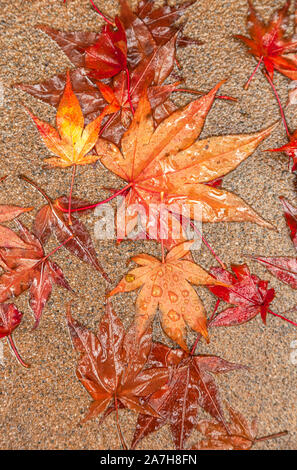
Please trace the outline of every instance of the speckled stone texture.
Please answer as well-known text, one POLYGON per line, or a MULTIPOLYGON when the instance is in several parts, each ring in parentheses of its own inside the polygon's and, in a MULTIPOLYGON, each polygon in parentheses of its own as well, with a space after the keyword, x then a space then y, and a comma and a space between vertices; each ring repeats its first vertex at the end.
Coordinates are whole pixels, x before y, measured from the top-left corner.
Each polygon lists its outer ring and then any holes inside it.
MULTIPOLYGON (((96 419, 83 425, 79 423, 91 400, 75 376, 76 355, 72 348, 65 320, 65 303, 73 300, 73 316, 95 331, 104 308, 104 295, 109 286, 97 273, 62 249, 53 257, 61 266, 76 294, 67 293, 56 287, 46 308, 39 329, 32 331, 33 322, 26 293, 15 301, 24 314, 24 320, 14 336, 20 352, 32 365, 31 370, 23 370, 11 355, 8 345, 3 340, 4 364, 0 366, 0 399, 1 421, 0 448, 6 449, 116 449, 120 446, 112 415, 99 427, 96 419)), ((0 76, 3 94, 0 110, 1 140, 0 176, 8 173, 9 177, 0 187, 0 202, 39 207, 45 202, 35 191, 18 180, 17 175, 23 173, 36 181, 54 198, 68 191, 71 173, 67 170, 45 170, 41 162, 49 155, 22 105, 26 103, 40 118, 54 122, 55 110, 10 86, 14 83, 40 81, 70 67, 70 63, 53 41, 33 27, 40 22, 65 30, 98 30, 103 23, 86 0, 68 0, 66 6, 61 0, 1 1, 1 51, 0 76)), ((189 9, 186 33, 203 41, 203 46, 186 48, 178 53, 187 86, 206 91, 223 78, 228 79, 221 92, 240 98, 237 104, 216 100, 206 122, 202 136, 256 132, 279 119, 279 110, 271 89, 262 73, 258 73, 246 93, 242 87, 255 66, 255 60, 248 55, 244 46, 232 38, 233 33, 245 34, 246 0, 201 0, 189 9)), ((250 418, 258 417, 260 436, 288 429, 289 435, 277 440, 257 443, 256 449, 296 449, 296 402, 297 368, 290 359, 292 341, 297 340, 297 329, 269 315, 266 328, 259 318, 239 327, 223 328, 212 331, 210 344, 200 343, 200 352, 219 355, 228 360, 248 365, 250 370, 237 371, 216 378, 223 399, 250 418)), ((269 275, 263 268, 247 258, 247 254, 295 256, 278 197, 282 195, 297 205, 293 174, 287 172, 287 159, 281 154, 264 153, 264 149, 279 146, 286 142, 284 128, 280 125, 271 137, 248 159, 224 179, 223 187, 241 196, 263 216, 278 228, 278 232, 270 231, 251 224, 225 223, 204 226, 204 234, 226 264, 247 262, 253 272, 269 280, 272 287, 276 288, 277 296, 272 305, 274 311, 283 312, 297 304, 295 292, 269 275)), ((144 252, 160 256, 160 248, 156 243, 127 241, 118 246, 112 241, 100 241, 93 239, 103 265, 115 285, 127 268, 126 264, 132 254, 144 252)), ((73 194, 92 201, 103 199, 108 194, 100 188, 123 184, 100 165, 79 169, 73 194)), ((115 297, 114 308, 127 326, 133 318, 137 292, 115 297)), ((138 448, 146 449, 171 449, 173 445, 167 427, 143 440, 138 448)), ((120 418, 126 439, 130 443, 136 420, 134 412, 123 411, 120 418)), ((281 6, 284 0, 255 0, 255 6, 267 19, 273 8, 281 6)), ((216 263, 204 246, 195 256, 196 261, 207 269, 216 263)), ((289 80, 276 73, 275 83, 284 104, 287 98, 289 80)), ((97 0, 97 6, 112 16, 117 12, 118 0, 97 0)), ((213 310, 215 299, 205 288, 198 288, 199 292, 209 313, 213 310)), ((169 344, 156 319, 154 325, 154 338, 169 344)), ((297 127, 296 110, 293 106, 287 114, 291 130, 297 127)), ((82 217, 93 235, 96 219, 92 214, 82 217)), ((22 221, 30 226, 34 214, 22 216, 22 221)), ((189 95, 175 98, 180 105, 190 99, 189 95)), ((48 252, 57 245, 53 238, 46 248, 48 252)), ((194 341, 195 335, 189 331, 189 344, 194 341)), ((297 313, 288 314, 297 322, 297 313)))

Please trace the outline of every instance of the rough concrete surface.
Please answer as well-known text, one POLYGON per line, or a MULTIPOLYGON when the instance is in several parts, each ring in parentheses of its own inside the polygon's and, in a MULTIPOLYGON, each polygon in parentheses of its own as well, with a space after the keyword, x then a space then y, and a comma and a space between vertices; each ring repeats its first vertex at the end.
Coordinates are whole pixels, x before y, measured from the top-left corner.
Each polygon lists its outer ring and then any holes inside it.
MULTIPOLYGON (((1 421, 0 448, 5 449, 115 449, 120 446, 112 415, 100 427, 95 419, 83 425, 78 424, 92 400, 75 377, 76 355, 72 348, 65 320, 65 303, 72 299, 74 316, 94 331, 104 310, 104 295, 108 285, 91 268, 61 249, 54 257, 62 268, 76 295, 55 287, 38 329, 32 332, 33 321, 28 304, 28 294, 23 294, 15 302, 24 313, 24 320, 14 336, 20 352, 32 366, 30 370, 23 370, 11 355, 8 345, 3 339, 4 360, 0 368, 0 399, 1 421)), ((1 145, 0 175, 10 175, 0 188, 0 202, 39 207, 45 202, 35 191, 18 180, 17 175, 23 173, 36 181, 54 198, 68 191, 70 176, 69 170, 44 170, 41 163, 49 154, 23 107, 23 102, 44 120, 54 120, 54 109, 21 92, 11 88, 11 84, 19 82, 38 82, 72 66, 53 41, 33 27, 40 22, 65 30, 97 30, 103 23, 86 0, 68 0, 66 6, 61 0, 1 1, 1 46, 0 78, 3 89, 3 99, 0 105, 1 145)), ((229 78, 221 92, 240 98, 238 104, 216 101, 207 119, 202 136, 256 132, 279 119, 278 107, 270 87, 262 73, 257 74, 248 91, 243 91, 243 85, 255 66, 255 60, 248 55, 244 46, 231 37, 237 33, 245 34, 246 0, 201 0, 188 11, 187 33, 203 41, 205 45, 183 49, 178 55, 188 87, 207 91, 221 79, 229 78)), ((210 344, 200 343, 200 352, 219 355, 226 359, 248 365, 250 370, 237 371, 216 378, 223 399, 250 418, 258 417, 260 436, 287 429, 290 433, 286 437, 256 444, 256 449, 296 449, 297 425, 296 403, 297 365, 291 362, 292 342, 297 340, 297 329, 269 315, 266 328, 259 318, 239 327, 223 328, 212 331, 210 344)), ((270 138, 248 159, 224 179, 224 187, 240 196, 265 218, 277 226, 279 232, 267 230, 251 224, 225 223, 204 226, 204 234, 226 264, 247 262, 253 272, 269 280, 278 293, 272 305, 274 311, 282 312, 296 305, 296 294, 291 288, 279 282, 258 265, 246 258, 247 254, 296 256, 278 199, 281 194, 297 205, 293 174, 287 172, 287 159, 283 154, 266 154, 263 149, 277 147, 286 142, 284 128, 280 125, 270 138)), ((126 264, 132 254, 144 252, 160 256, 160 248, 156 243, 127 241, 118 247, 112 242, 93 239, 103 265, 115 284, 127 270, 126 264)), ((99 164, 96 168, 89 166, 79 170, 73 194, 92 201, 103 199, 108 194, 100 188, 122 184, 99 164)), ((127 326, 133 318, 137 292, 115 297, 114 308, 127 326)), ((142 441, 139 449, 171 449, 173 445, 167 426, 142 441)), ((123 411, 120 418, 127 442, 132 438, 136 417, 133 412, 123 411)), ((273 9, 282 5, 284 0, 254 0, 256 6, 266 19, 273 9)), ((274 82, 284 104, 287 98, 289 80, 277 73, 274 82)), ((204 246, 194 257, 206 269, 217 263, 204 246)), ((97 0, 98 7, 112 15, 117 13, 118 0, 97 0)), ((204 288, 198 288, 199 292, 209 313, 216 301, 204 288)), ((154 338, 171 345, 162 332, 157 318, 154 323, 154 338)), ((286 114, 292 131, 297 127, 296 108, 292 107, 286 114)), ((95 216, 89 215, 83 218, 93 235, 95 216)), ((34 213, 22 216, 22 221, 30 227, 34 213)), ((54 239, 47 246, 48 252, 57 245, 54 239)), ((188 95, 177 99, 180 104, 190 99, 188 95)), ((189 344, 193 343, 195 335, 189 331, 189 344)), ((291 312, 289 316, 297 322, 297 313, 291 312)))

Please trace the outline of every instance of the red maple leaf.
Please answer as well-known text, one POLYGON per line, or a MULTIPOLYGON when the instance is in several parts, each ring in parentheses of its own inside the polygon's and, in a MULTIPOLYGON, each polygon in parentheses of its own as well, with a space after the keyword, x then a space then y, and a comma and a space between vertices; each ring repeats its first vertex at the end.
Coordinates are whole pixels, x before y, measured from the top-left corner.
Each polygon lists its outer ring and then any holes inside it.
MULTIPOLYGON (((263 62, 270 79, 273 80, 274 70, 278 71, 292 80, 297 80, 297 60, 295 56, 288 56, 288 53, 296 52, 297 48, 297 42, 285 37, 285 32, 288 21, 288 11, 290 7, 291 1, 287 0, 284 6, 273 14, 269 22, 266 24, 258 16, 252 4, 251 0, 248 0, 249 6, 249 11, 247 19, 247 28, 251 38, 240 35, 234 36, 243 41, 249 48, 249 52, 256 57, 259 61, 256 71, 263 62)), ((254 74, 253 74, 247 85, 248 85, 254 74)))
POLYGON ((18 327, 21 322, 23 315, 17 308, 14 304, 8 304, 0 303, 0 339, 6 337, 7 337, 9 343, 17 359, 22 366, 27 368, 30 367, 27 363, 25 363, 19 354, 15 345, 12 335, 13 331, 18 327))
POLYGON ((232 265, 231 268, 234 274, 222 268, 212 268, 210 271, 214 277, 233 287, 209 286, 208 289, 220 299, 235 306, 225 309, 220 313, 210 322, 209 326, 230 326, 242 324, 250 320, 259 314, 265 324, 267 315, 269 310, 269 306, 275 295, 274 289, 268 289, 268 281, 261 280, 255 275, 251 274, 247 265, 232 265))
MULTIPOLYGON (((209 323, 209 327, 236 326, 247 322, 260 314, 263 322, 265 325, 268 313, 280 318, 296 326, 295 323, 281 315, 274 312, 270 309, 270 304, 273 300, 275 296, 274 288, 268 289, 268 281, 261 280, 255 275, 250 273, 248 266, 244 264, 242 265, 232 265, 231 268, 234 274, 222 268, 212 268, 210 271, 212 275, 220 281, 230 285, 230 287, 210 286, 207 288, 221 300, 233 305, 233 307, 227 308, 214 317, 215 311, 209 323)), ((254 258, 258 261, 262 260, 259 258, 254 258)))
MULTIPOLYGON (((254 257, 255 260, 265 266, 266 269, 277 278, 294 289, 297 289, 297 258, 293 257, 284 256, 278 257, 258 257, 254 257)), ((283 205, 285 218, 290 229, 291 237, 295 248, 297 248, 297 240, 296 236, 297 228, 297 209, 286 200, 285 198, 281 197, 281 200, 283 205)), ((296 325, 295 323, 290 321, 292 324, 296 325)))

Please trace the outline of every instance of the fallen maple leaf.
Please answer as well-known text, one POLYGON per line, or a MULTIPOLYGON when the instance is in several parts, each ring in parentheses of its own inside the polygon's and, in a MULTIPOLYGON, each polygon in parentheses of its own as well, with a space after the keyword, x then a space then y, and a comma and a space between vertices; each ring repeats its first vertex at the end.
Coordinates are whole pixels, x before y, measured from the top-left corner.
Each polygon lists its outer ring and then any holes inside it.
POLYGON ((257 438, 257 424, 255 419, 249 424, 245 417, 240 412, 236 411, 230 406, 227 405, 231 421, 228 425, 228 430, 220 423, 204 420, 199 421, 197 425, 197 430, 204 435, 204 439, 200 440, 197 444, 192 447, 192 450, 250 450, 255 443, 266 440, 281 437, 287 435, 287 431, 257 438))
MULTIPOLYGON (((63 211, 68 212, 69 198, 62 196, 54 201, 41 189, 33 181, 21 174, 20 178, 32 185, 46 199, 47 204, 40 209, 35 216, 33 232, 43 245, 47 242, 53 232, 56 236, 57 240, 61 243, 63 243, 65 248, 72 254, 93 267, 110 283, 110 280, 98 261, 95 249, 93 245, 91 237, 85 225, 78 219, 72 216, 70 225, 67 215, 63 211)), ((73 197, 72 202, 73 209, 77 209, 87 203, 73 197)))
MULTIPOLYGON (((190 208, 190 217, 203 222, 240 221, 254 222, 272 229, 272 225, 265 221, 238 197, 228 192, 205 184, 228 173, 234 169, 254 151, 262 140, 270 134, 274 126, 253 135, 245 135, 214 137, 195 142, 201 132, 207 115, 214 100, 219 84, 211 92, 172 114, 154 129, 151 107, 146 94, 143 94, 129 129, 124 135, 121 142, 122 152, 113 144, 99 137, 96 145, 96 149, 102 163, 111 171, 129 183, 120 191, 125 193, 126 215, 124 236, 128 236, 137 224, 138 218, 132 205, 137 204, 145 208, 146 218, 144 228, 147 232, 158 225, 159 219, 158 214, 154 215, 150 209, 154 203, 158 208, 162 202, 169 211, 182 215, 185 204, 190 208)), ((160 239, 160 232, 156 239, 160 239)), ((167 238, 170 240, 170 232, 167 238)))
POLYGON ((132 260, 141 266, 130 271, 110 293, 109 297, 121 292, 129 292, 143 286, 138 296, 136 306, 136 324, 139 335, 143 333, 153 319, 158 306, 161 312, 161 323, 164 331, 171 339, 179 344, 184 350, 188 350, 185 340, 186 323, 197 333, 201 333, 208 341, 208 335, 206 327, 206 317, 203 305, 196 292, 190 284, 203 285, 222 284, 217 281, 198 265, 191 261, 183 259, 189 252, 193 241, 189 241, 177 246, 170 251, 163 262, 151 256, 144 254, 133 257, 132 260))
POLYGON ((148 362, 153 367, 168 367, 172 379, 149 398, 148 402, 161 416, 151 416, 139 415, 132 445, 133 450, 141 440, 151 433, 156 431, 165 424, 169 423, 176 449, 183 449, 187 440, 198 421, 200 407, 223 425, 227 427, 220 402, 218 389, 211 374, 219 374, 243 368, 244 366, 228 362, 218 356, 189 356, 179 349, 173 350, 160 343, 154 343, 148 362))
POLYGON ((117 74, 122 70, 127 70, 127 41, 125 31, 119 18, 117 17, 114 22, 118 30, 114 30, 110 25, 106 25, 94 44, 87 48, 85 54, 85 66, 92 70, 89 74, 90 77, 98 80, 112 77, 117 74))
MULTIPOLYGON (((189 0, 175 6, 171 6, 166 3, 165 5, 154 8, 154 1, 150 0, 140 0, 137 7, 136 13, 139 18, 141 18, 148 28, 157 44, 161 44, 167 41, 171 37, 174 30, 181 31, 181 28, 175 26, 175 22, 182 17, 187 9, 196 3, 196 0, 189 0)), ((180 47, 185 47, 189 45, 201 45, 203 42, 184 36, 180 36, 177 40, 177 45, 180 47)))
POLYGON ((261 280, 255 275, 251 274, 247 265, 231 265, 234 275, 222 268, 212 268, 210 271, 215 278, 231 287, 213 286, 208 286, 209 290, 220 299, 235 306, 226 309, 221 312, 209 323, 209 327, 226 326, 232 326, 241 324, 250 320, 259 314, 265 324, 269 307, 275 295, 274 289, 268 289, 268 281, 261 280))
POLYGON ((0 304, 13 297, 18 296, 30 288, 30 305, 34 314, 35 320, 34 329, 38 326, 42 313, 43 309, 51 294, 53 283, 70 290, 70 288, 59 266, 48 259, 57 249, 53 252, 46 256, 41 244, 37 238, 27 230, 25 226, 18 222, 19 231, 18 235, 11 230, 7 228, 6 238, 0 238, 0 265, 6 271, 0 277, 0 304), (10 242, 14 239, 14 243, 10 242))
MULTIPOLYGON (((242 324, 249 321, 260 314, 263 322, 265 325, 268 313, 280 318, 296 326, 295 323, 283 316, 274 312, 270 308, 270 304, 273 300, 275 296, 275 292, 274 288, 268 289, 268 281, 261 280, 255 275, 251 274, 247 265, 231 265, 234 275, 222 268, 212 268, 210 271, 215 278, 229 285, 224 287, 218 286, 209 286, 208 289, 221 300, 233 305, 219 313, 209 322, 208 326, 211 327, 233 326, 242 324)), ((257 260, 261 262, 261 258, 253 258, 257 260)), ((263 258, 263 265, 265 259, 263 258)))
MULTIPOLYGON (((252 257, 254 260, 265 266, 268 271, 284 283, 290 285, 293 289, 297 289, 297 258, 291 257, 252 257)), ((296 232, 297 228, 297 209, 288 202, 285 198, 281 197, 282 202, 284 210, 284 214, 291 233, 291 238, 294 244, 294 247, 297 248, 296 232)), ((286 320, 295 325, 297 325, 293 322, 286 320)))
POLYGON ((84 118, 78 101, 72 89, 69 71, 67 74, 67 79, 65 89, 59 105, 56 117, 57 130, 47 123, 34 116, 30 111, 28 111, 37 127, 44 142, 48 149, 56 155, 56 157, 46 159, 45 162, 51 166, 66 168, 75 165, 84 165, 96 162, 98 159, 98 155, 88 155, 93 148, 98 138, 103 117, 111 111, 108 109, 101 113, 96 120, 90 123, 84 128, 84 118))
MULTIPOLYGON (((113 32, 110 27, 113 23, 107 19, 109 33, 77 32, 67 32, 59 31, 43 24, 37 27, 54 39, 77 69, 71 71, 72 85, 87 123, 96 118, 104 109, 105 103, 98 89, 87 75, 92 78, 94 69, 89 66, 96 68, 97 78, 106 71, 104 67, 98 67, 102 57, 114 52, 114 46, 113 35, 122 35, 121 44, 124 44, 124 33, 127 38, 127 47, 128 51, 126 68, 123 60, 115 62, 111 68, 113 73, 116 67, 125 69, 115 76, 113 87, 123 108, 128 104, 129 109, 122 120, 122 112, 117 113, 104 123, 102 136, 118 144, 131 119, 131 113, 136 108, 143 89, 150 86, 159 87, 172 71, 175 59, 175 48, 176 40, 181 47, 191 42, 188 38, 178 36, 181 28, 175 28, 174 23, 192 2, 188 2, 178 7, 165 6, 158 9, 147 8, 148 3, 143 10, 143 1, 139 6, 138 12, 143 17, 139 17, 132 10, 126 0, 120 0, 121 8, 119 18, 120 23, 124 25, 125 32, 120 30, 113 32), (113 38, 107 43, 104 38, 110 33, 113 38), (149 31, 151 26, 153 34, 149 31)), ((62 74, 38 84, 31 85, 25 84, 19 84, 15 86, 52 105, 57 107, 65 85, 66 76, 62 74)), ((153 89, 148 91, 154 113, 154 118, 158 124, 177 108, 169 99, 170 89, 166 85, 163 91, 159 89, 153 89)), ((111 60, 106 58, 109 66, 111 60)), ((102 15, 94 4, 96 10, 102 15)), ((111 81, 106 84, 112 85, 111 81)))
MULTIPOLYGON (((273 14, 267 25, 259 18, 252 4, 251 0, 248 0, 249 6, 249 11, 247 19, 247 28, 251 38, 240 35, 234 36, 242 41, 249 47, 249 52, 259 60, 255 73, 263 61, 268 75, 272 81, 275 69, 292 80, 297 80, 297 61, 296 56, 288 56, 288 53, 297 52, 297 41, 293 41, 292 38, 285 38, 286 27, 288 20, 288 12, 291 2, 290 0, 286 1, 285 5, 273 14)), ((254 73, 247 84, 249 84, 254 75, 254 73)))
POLYGON ((113 311, 109 301, 106 307, 106 312, 100 322, 97 336, 72 318, 69 307, 67 314, 68 324, 73 344, 76 350, 81 353, 77 368, 77 377, 90 394, 94 400, 84 421, 95 417, 105 412, 109 406, 113 406, 117 414, 119 406, 130 409, 138 413, 140 412, 151 415, 158 415, 152 407, 143 400, 167 383, 168 379, 168 368, 156 367, 146 367, 147 359, 152 346, 152 335, 150 329, 146 330, 142 335, 136 338, 135 331, 133 326, 125 333, 123 324, 113 311))
POLYGON ((9 343, 17 359, 22 366, 26 368, 31 367, 26 363, 25 363, 19 354, 14 342, 12 335, 13 331, 18 327, 21 322, 23 315, 17 308, 14 304, 6 304, 0 303, 0 339, 7 337, 9 343))

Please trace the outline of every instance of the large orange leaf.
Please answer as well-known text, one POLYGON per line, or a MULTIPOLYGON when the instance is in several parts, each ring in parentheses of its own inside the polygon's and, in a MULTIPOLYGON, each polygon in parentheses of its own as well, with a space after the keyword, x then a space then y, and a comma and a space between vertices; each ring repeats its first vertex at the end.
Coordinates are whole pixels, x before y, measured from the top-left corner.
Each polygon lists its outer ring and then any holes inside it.
POLYGON ((58 108, 56 119, 57 130, 49 124, 39 119, 30 112, 29 113, 35 123, 40 134, 45 144, 50 151, 55 154, 55 157, 45 159, 46 163, 52 166, 65 168, 75 165, 84 165, 98 161, 98 155, 88 155, 95 145, 99 134, 102 121, 105 116, 114 110, 111 106, 107 106, 98 117, 84 128, 84 119, 79 102, 72 88, 69 72, 68 71, 65 89, 58 108))
POLYGON ((120 282, 117 287, 110 292, 109 296, 122 292, 129 292, 143 286, 138 296, 136 306, 136 324, 139 334, 143 334, 154 317, 158 307, 162 313, 161 320, 162 326, 166 334, 180 345, 183 349, 188 350, 185 340, 186 323, 197 333, 201 333, 208 341, 205 310, 196 292, 190 283, 197 285, 226 285, 215 279, 203 269, 192 261, 183 259, 189 252, 193 241, 188 241, 173 248, 167 255, 166 259, 162 262, 154 257, 144 254, 133 257, 132 260, 141 266, 130 271, 120 282))
MULTIPOLYGON (((111 171, 129 183, 126 194, 126 205, 139 204, 145 209, 148 220, 151 205, 164 203, 169 211, 181 214, 184 204, 189 205, 191 218, 205 222, 238 222, 247 221, 254 222, 265 227, 272 228, 271 224, 265 221, 240 198, 226 191, 204 184, 231 172, 244 160, 252 154, 262 140, 269 136, 275 126, 251 135, 234 135, 209 138, 196 142, 199 136, 220 84, 207 94, 172 114, 154 129, 151 107, 145 92, 142 96, 131 125, 121 140, 121 151, 114 144, 99 138, 95 148, 103 164, 111 171), (201 210, 195 211, 198 206, 201 210)), ((126 211, 125 230, 128 236, 138 222, 134 210, 126 211)), ((158 225, 158 220, 149 219, 146 228, 158 225)), ((183 240, 181 236, 176 242, 183 240)))

